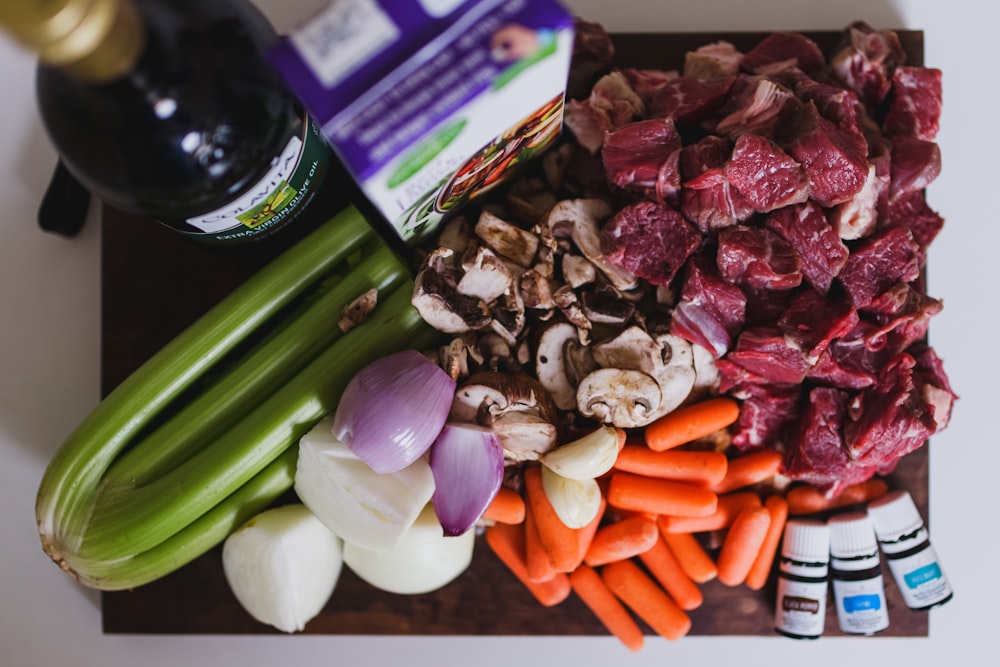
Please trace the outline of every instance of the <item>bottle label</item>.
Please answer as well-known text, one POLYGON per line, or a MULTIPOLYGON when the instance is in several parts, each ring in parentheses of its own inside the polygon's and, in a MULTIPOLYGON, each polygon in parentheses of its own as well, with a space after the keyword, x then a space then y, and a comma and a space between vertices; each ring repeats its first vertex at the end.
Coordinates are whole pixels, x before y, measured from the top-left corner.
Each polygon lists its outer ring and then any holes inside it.
POLYGON ((889 619, 882 577, 878 575, 863 579, 849 580, 837 579, 835 574, 833 584, 838 620, 841 630, 851 634, 873 634, 889 627, 889 619))
POLYGON ((793 580, 779 576, 775 614, 775 628, 785 634, 806 638, 813 638, 821 636, 824 630, 826 611, 827 585, 826 581, 815 582, 793 580))
POLYGON ((331 152, 312 120, 306 119, 302 136, 293 136, 280 154, 272 160, 270 171, 238 198, 217 209, 186 220, 188 224, 197 229, 209 240, 228 242, 244 240, 273 231, 296 217, 314 196, 328 171, 331 152))
POLYGON ((924 608, 939 603, 952 595, 952 589, 937 561, 936 555, 933 549, 929 547, 914 554, 901 558, 887 558, 889 568, 908 607, 915 609, 924 608))

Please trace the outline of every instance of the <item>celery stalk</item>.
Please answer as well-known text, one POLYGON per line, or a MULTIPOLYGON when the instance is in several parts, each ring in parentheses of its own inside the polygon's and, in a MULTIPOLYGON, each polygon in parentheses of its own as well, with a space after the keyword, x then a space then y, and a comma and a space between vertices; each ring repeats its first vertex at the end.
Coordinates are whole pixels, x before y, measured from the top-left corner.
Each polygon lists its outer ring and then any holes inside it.
POLYGON ((337 322, 344 308, 359 295, 375 287, 380 293, 397 287, 406 279, 407 269, 386 246, 380 245, 370 256, 339 279, 336 285, 322 291, 303 311, 292 316, 289 323, 249 353, 237 360, 231 368, 168 420, 115 461, 105 475, 103 493, 116 486, 138 487, 156 478, 223 433, 245 414, 269 396, 342 335, 337 322))
POLYGON ((115 458, 150 421, 217 362, 323 275, 375 235, 356 209, 346 209, 263 268, 163 348, 112 391, 73 431, 50 462, 41 480, 36 501, 36 516, 43 547, 57 563, 62 563, 61 551, 75 552, 84 536, 80 529, 87 524, 92 508, 92 501, 104 474, 115 458))
POLYGON ((76 551, 61 550, 64 564, 84 578, 88 574, 78 571, 90 561, 112 563, 153 549, 204 515, 256 475, 296 441, 321 418, 333 411, 344 387, 357 371, 372 360, 390 352, 438 339, 410 305, 412 281, 407 281, 383 302, 366 322, 342 337, 279 390, 208 447, 201 450, 164 475, 139 488, 111 489, 95 498, 90 519, 84 526, 78 543, 75 535, 67 542, 81 544, 76 551))

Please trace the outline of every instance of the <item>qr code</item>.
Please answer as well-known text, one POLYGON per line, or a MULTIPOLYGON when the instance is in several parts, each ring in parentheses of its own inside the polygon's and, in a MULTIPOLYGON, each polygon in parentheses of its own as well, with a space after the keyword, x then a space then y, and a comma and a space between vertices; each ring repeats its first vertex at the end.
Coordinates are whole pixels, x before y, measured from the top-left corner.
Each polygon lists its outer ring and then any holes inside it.
POLYGON ((312 20, 291 35, 290 39, 308 66, 325 87, 331 88, 399 37, 401 31, 375 0, 336 0, 312 20))

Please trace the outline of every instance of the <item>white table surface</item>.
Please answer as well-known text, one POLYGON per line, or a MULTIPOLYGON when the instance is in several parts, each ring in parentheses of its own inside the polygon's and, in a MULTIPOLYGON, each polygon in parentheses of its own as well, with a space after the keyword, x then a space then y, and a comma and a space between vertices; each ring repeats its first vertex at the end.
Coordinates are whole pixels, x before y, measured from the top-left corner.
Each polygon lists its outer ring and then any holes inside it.
MULTIPOLYGON (((998 411, 991 386, 999 371, 992 340, 1000 332, 996 291, 1000 226, 996 218, 1000 147, 997 129, 1000 4, 978 0, 843 0, 821 3, 808 0, 567 0, 577 14, 615 31, 662 31, 839 29, 858 18, 875 26, 925 30, 925 63, 944 69, 944 110, 939 142, 943 152, 944 172, 928 191, 929 202, 946 217, 947 225, 930 250, 929 289, 946 303, 944 311, 933 321, 930 335, 960 396, 950 428, 931 440, 931 536, 956 591, 954 601, 931 612, 929 639, 825 638, 815 643, 777 638, 687 638, 674 644, 652 638, 641 653, 631 654, 610 638, 464 638, 106 636, 102 634, 98 594, 75 584, 42 555, 33 520, 34 495, 44 466, 68 432, 99 400, 100 227, 93 211, 83 234, 74 240, 43 234, 35 225, 35 209, 54 165, 54 154, 38 121, 33 100, 31 58, 0 37, 0 80, 5 98, 0 107, 0 408, 0 662, 4 667, 100 665, 224 665, 331 664, 506 665, 510 664, 641 665, 843 665, 848 660, 887 665, 996 665, 1000 633, 995 623, 1000 592, 998 568, 997 487, 1000 453, 994 430, 998 411)), ((315 0, 258 0, 280 29, 288 28, 315 0)))

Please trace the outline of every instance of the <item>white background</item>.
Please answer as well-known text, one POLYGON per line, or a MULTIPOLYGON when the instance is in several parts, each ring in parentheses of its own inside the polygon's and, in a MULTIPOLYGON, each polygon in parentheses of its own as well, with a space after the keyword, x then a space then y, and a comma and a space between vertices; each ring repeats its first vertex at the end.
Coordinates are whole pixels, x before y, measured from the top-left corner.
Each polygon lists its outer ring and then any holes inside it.
MULTIPOLYGON (((33 101, 31 59, 0 38, 0 79, 4 96, 0 109, 0 216, 0 665, 6 667, 100 665, 383 665, 387 664, 446 665, 572 664, 577 665, 841 665, 858 660, 873 665, 997 665, 998 569, 997 484, 1000 454, 994 431, 998 411, 992 384, 998 373, 994 343, 1000 321, 995 304, 1000 226, 997 217, 1000 94, 997 87, 999 4, 980 0, 843 0, 821 3, 810 0, 571 0, 566 3, 585 19, 602 22, 611 31, 839 29, 858 18, 875 26, 925 30, 926 63, 944 70, 945 109, 939 140, 945 161, 942 175, 928 190, 929 201, 948 221, 929 253, 929 292, 945 301, 945 310, 932 322, 931 337, 961 398, 949 429, 931 441, 931 535, 957 593, 951 603, 931 612, 930 639, 828 638, 806 643, 776 638, 688 638, 676 643, 650 640, 642 653, 632 655, 611 638, 452 638, 103 636, 97 595, 74 584, 41 554, 33 519, 34 494, 44 466, 71 428, 97 403, 99 383, 99 226, 94 216, 81 236, 71 241, 41 233, 35 225, 35 210, 54 163, 54 154, 38 122, 33 101)), ((259 0, 281 30, 291 26, 315 0, 259 0)))

